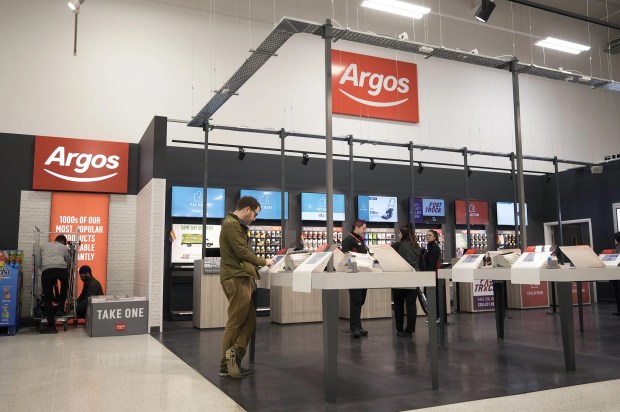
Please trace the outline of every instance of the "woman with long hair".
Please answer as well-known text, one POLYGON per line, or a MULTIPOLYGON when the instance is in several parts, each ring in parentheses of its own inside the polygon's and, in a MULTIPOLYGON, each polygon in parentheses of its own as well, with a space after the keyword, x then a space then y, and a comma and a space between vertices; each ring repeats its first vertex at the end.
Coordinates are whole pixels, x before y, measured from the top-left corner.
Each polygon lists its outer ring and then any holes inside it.
MULTIPOLYGON (((415 327, 417 315, 416 299, 418 295, 417 289, 396 289, 392 289, 392 294, 394 305, 394 314, 397 336, 402 337, 411 337, 415 331, 415 327), (405 308, 406 308, 407 318, 406 326, 403 330, 405 308)), ((395 243, 393 247, 416 271, 420 270, 420 262, 421 250, 417 242, 412 224, 401 225, 399 229, 400 235, 400 241, 395 243)))

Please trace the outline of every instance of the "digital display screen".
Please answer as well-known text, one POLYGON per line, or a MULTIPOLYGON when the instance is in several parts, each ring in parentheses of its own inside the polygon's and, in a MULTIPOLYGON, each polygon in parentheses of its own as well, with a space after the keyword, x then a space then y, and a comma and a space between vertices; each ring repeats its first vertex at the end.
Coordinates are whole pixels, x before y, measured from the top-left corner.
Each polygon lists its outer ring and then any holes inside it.
POLYGON ((362 196, 361 194, 358 198, 358 218, 370 222, 398 222, 397 211, 397 197, 373 196, 362 196))
MULTIPOLYGON (((203 206, 203 188, 195 187, 172 186, 172 194, 171 217, 193 217, 202 218, 203 206)), ((207 188, 207 218, 221 218, 225 217, 225 190, 218 188, 207 188)))
POLYGON ((618 257, 620 255, 616 254, 608 254, 610 255, 605 255, 602 260, 602 261, 606 262, 611 261, 615 261, 618 257))
POLYGON ((476 262, 476 261, 480 255, 467 255, 467 256, 463 261, 463 263, 467 264, 476 262))
MULTIPOLYGON (((309 220, 326 221, 326 193, 309 193, 301 192, 301 216, 302 220, 309 220)), ((343 194, 333 194, 333 221, 345 221, 345 199, 343 194)))
MULTIPOLYGON (((413 209, 414 217, 416 223, 445 223, 445 203, 444 199, 415 198, 413 209)), ((411 201, 409 197, 409 216, 411 220, 412 209, 411 201)))
MULTIPOLYGON (((514 207, 512 202, 497 202, 497 222, 498 226, 515 226, 514 215, 514 207)), ((526 225, 528 224, 527 209, 527 204, 525 204, 526 225)), ((517 224, 520 224, 519 216, 517 216, 517 224)), ((519 204, 517 204, 517 212, 519 212, 519 204)))
POLYGON ((616 211, 616 218, 617 226, 616 231, 620 231, 620 208, 617 208, 616 211))
MULTIPOLYGON (((249 196, 253 197, 260 203, 261 207, 260 212, 256 218, 256 220, 266 220, 268 219, 277 220, 281 219, 281 192, 275 191, 242 190, 240 192, 240 197, 249 196)), ((288 191, 285 194, 285 219, 288 219, 288 191)))
MULTIPOLYGON (((484 201, 475 201, 470 200, 469 207, 470 225, 486 225, 489 223, 488 216, 488 202, 484 201)), ((466 215, 465 211, 466 203, 464 200, 455 200, 456 225, 466 225, 466 215)))

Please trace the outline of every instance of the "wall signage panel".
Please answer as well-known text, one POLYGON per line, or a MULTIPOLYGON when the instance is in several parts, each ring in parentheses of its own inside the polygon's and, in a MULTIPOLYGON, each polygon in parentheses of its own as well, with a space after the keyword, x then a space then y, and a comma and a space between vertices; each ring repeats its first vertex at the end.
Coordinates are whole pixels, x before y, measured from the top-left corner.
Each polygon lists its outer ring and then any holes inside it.
MULTIPOLYGON (((489 223, 488 216, 488 202, 484 201, 475 201, 470 200, 469 207, 470 225, 486 225, 489 223)), ((466 202, 463 200, 455 200, 456 225, 466 225, 466 217, 465 210, 466 202)))
MULTIPOLYGON (((275 191, 242 190, 240 192, 240 197, 247 196, 251 196, 257 199, 261 206, 261 210, 259 214, 256 218, 256 220, 277 219, 281 219, 281 192, 275 191)), ((285 192, 285 219, 288 219, 288 192, 285 192)))
POLYGON ((332 50, 332 109, 333 113, 415 123, 419 122, 417 64, 334 50, 332 50))
MULTIPOLYGON (((497 222, 498 226, 515 226, 514 211, 514 207, 512 202, 497 202, 497 222)), ((526 225, 528 224, 527 211, 527 204, 525 204, 526 225)), ((519 216, 517 216, 517 221, 519 225, 520 223, 519 216)), ((519 204, 517 204, 517 214, 519 211, 519 204)))
MULTIPOLYGON (((203 204, 203 188, 195 187, 172 186, 172 194, 171 217, 195 217, 202 218, 203 204)), ((207 218, 225 218, 225 190, 218 188, 207 188, 207 218)))
MULTIPOLYGON (((306 193, 302 192, 301 197, 301 215, 302 220, 309 220, 326 221, 326 193, 306 193)), ((343 194, 333 194, 333 221, 345 221, 345 200, 343 194)))
POLYGON ((33 178, 33 189, 67 191, 118 193, 127 193, 128 181, 129 147, 128 143, 36 136, 33 178))
MULTIPOLYGON (((171 263, 175 264, 180 263, 194 264, 194 260, 202 258, 202 225, 178 224, 173 224, 170 234, 170 239, 172 240, 171 251, 171 263)), ((221 229, 221 225, 206 225, 206 248, 219 248, 219 238, 221 229)))
MULTIPOLYGON (((427 223, 433 224, 434 223, 445 223, 445 203, 444 199, 437 199, 417 198, 416 196, 413 207, 415 222, 420 224, 427 223)), ((411 200, 409 197, 409 214, 410 220, 412 211, 411 204, 411 200)))
POLYGON ((373 196, 364 196, 360 195, 358 198, 358 218, 370 222, 397 222, 397 197, 373 196))

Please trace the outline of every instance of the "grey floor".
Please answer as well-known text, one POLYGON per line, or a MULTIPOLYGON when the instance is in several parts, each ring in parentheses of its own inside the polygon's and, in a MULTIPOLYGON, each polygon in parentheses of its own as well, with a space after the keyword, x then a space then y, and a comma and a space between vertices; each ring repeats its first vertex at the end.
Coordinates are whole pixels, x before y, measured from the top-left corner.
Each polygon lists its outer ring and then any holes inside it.
POLYGON ((105 338, 88 338, 83 327, 52 335, 40 335, 33 329, 24 329, 13 337, 0 337, 0 411, 223 411, 346 410, 398 411, 429 407, 433 410, 479 411, 484 408, 501 411, 618 411, 620 397, 620 318, 611 315, 612 306, 600 304, 585 310, 585 332, 576 336, 577 372, 564 372, 558 318, 541 310, 508 312, 505 341, 496 341, 492 314, 451 314, 447 346, 440 348, 440 390, 430 390, 427 334, 423 317, 419 319, 414 339, 398 338, 393 334, 391 320, 366 321, 364 326, 372 334, 367 338, 353 341, 346 332, 340 334, 338 403, 328 405, 323 402, 322 371, 322 333, 320 324, 279 326, 270 323, 268 318, 260 318, 257 330, 257 349, 254 375, 239 380, 218 377, 217 370, 221 330, 197 331, 187 322, 167 323, 164 334, 105 338))

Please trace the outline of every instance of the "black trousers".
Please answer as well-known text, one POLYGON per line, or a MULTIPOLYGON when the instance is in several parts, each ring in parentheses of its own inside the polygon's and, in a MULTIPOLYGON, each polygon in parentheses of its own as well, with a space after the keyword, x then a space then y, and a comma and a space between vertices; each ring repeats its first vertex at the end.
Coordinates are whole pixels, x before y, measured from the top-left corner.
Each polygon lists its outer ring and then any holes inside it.
POLYGON ((407 322, 405 330, 406 332, 411 333, 415 332, 415 329, 417 314, 416 300, 418 296, 418 292, 417 289, 392 289, 392 294, 394 305, 394 312, 396 331, 403 331, 405 307, 407 312, 407 322))
POLYGON ((612 280, 611 282, 615 296, 617 308, 615 312, 620 313, 620 280, 612 280))
POLYGON ((58 301, 59 307, 64 310, 64 307, 67 296, 69 276, 68 270, 60 268, 51 268, 43 271, 41 279, 42 290, 44 301, 44 307, 45 313, 48 323, 48 327, 51 327, 55 325, 55 315, 53 305, 53 289, 57 282, 60 281, 61 285, 58 301))
POLYGON ((362 330, 361 319, 361 311, 362 307, 365 302, 367 293, 367 289, 349 289, 350 305, 350 327, 351 331, 362 330))
POLYGON ((76 304, 76 314, 78 318, 85 319, 87 310, 87 301, 85 300, 76 304))

